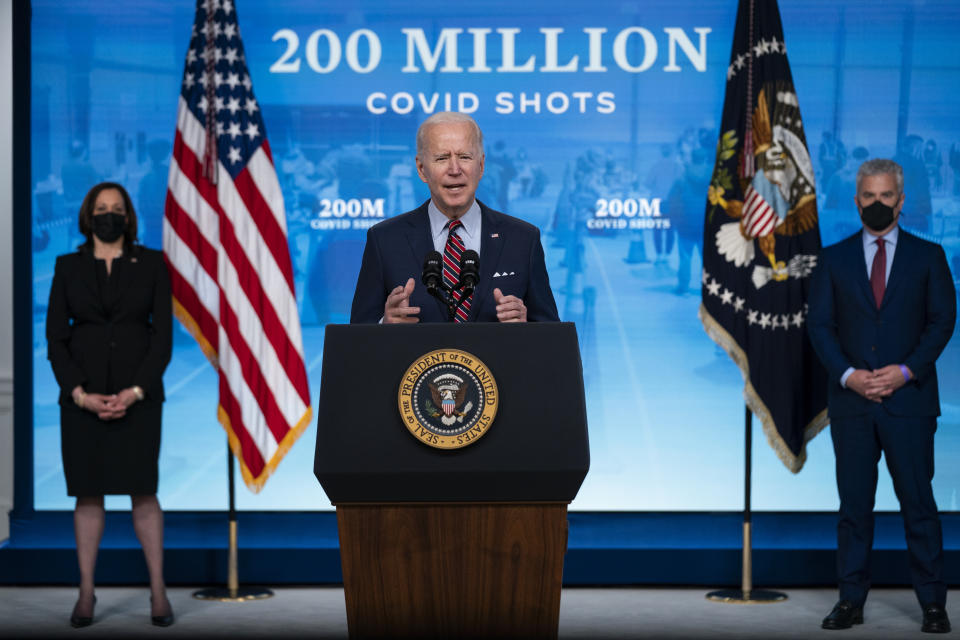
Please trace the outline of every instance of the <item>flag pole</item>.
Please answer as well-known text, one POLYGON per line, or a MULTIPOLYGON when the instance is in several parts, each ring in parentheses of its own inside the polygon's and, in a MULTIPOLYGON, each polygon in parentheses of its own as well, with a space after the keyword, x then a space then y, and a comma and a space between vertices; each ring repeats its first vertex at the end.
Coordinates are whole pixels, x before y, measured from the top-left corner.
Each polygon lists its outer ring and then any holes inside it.
POLYGON ((228 571, 226 587, 212 587, 195 591, 192 597, 203 600, 211 600, 223 602, 241 602, 272 597, 273 593, 270 589, 257 587, 240 587, 238 576, 238 553, 237 520, 235 504, 235 482, 234 457, 230 449, 228 438, 227 447, 228 489, 229 500, 228 517, 229 528, 228 539, 228 571))
POLYGON ((752 519, 751 496, 752 474, 752 413, 749 407, 745 407, 745 468, 742 563, 741 589, 729 589, 713 591, 706 595, 707 599, 718 602, 737 604, 759 604, 785 601, 788 597, 785 593, 774 591, 753 589, 752 582, 752 519))

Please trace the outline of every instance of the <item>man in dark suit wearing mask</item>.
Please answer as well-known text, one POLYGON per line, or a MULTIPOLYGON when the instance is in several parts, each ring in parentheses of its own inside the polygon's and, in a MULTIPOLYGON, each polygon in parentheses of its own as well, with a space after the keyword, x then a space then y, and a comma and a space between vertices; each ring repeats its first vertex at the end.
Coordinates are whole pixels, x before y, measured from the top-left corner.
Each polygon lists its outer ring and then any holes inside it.
POLYGON ((840 504, 838 531, 838 565, 840 600, 822 623, 824 629, 844 629, 863 622, 863 606, 870 586, 869 560, 873 537, 873 514, 878 462, 883 452, 894 485, 904 521, 913 585, 923 612, 922 631, 947 633, 951 626, 945 610, 946 586, 942 576, 943 549, 941 525, 931 485, 934 472, 934 435, 940 410, 935 362, 951 338, 956 318, 956 293, 942 247, 900 230, 898 222, 904 200, 902 167, 890 160, 874 159, 863 163, 858 171, 856 203, 864 227, 860 232, 824 250, 811 284, 808 324, 811 342, 830 375, 828 401, 840 504))
POLYGON ((518 322, 559 320, 545 265, 539 230, 533 225, 491 209, 474 198, 484 167, 483 137, 478 125, 469 115, 443 111, 426 119, 418 129, 416 164, 419 177, 429 187, 431 198, 416 209, 377 224, 369 230, 351 311, 351 323, 376 323, 447 322, 448 307, 428 293, 427 288, 419 281, 426 256, 434 250, 442 255, 442 279, 446 285, 456 285, 459 277, 459 259, 466 250, 479 253, 479 275, 474 292, 457 307, 455 322, 484 321, 518 322))

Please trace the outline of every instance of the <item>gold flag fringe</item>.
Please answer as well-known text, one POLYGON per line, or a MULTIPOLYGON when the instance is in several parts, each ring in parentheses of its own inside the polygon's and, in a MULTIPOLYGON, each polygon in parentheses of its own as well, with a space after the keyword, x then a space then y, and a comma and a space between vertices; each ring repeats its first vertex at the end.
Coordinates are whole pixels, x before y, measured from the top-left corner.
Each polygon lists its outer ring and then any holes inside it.
POLYGON ((240 463, 241 474, 247 487, 254 493, 259 493, 280 462, 309 424, 312 417, 312 408, 308 407, 301 418, 294 427, 290 430, 279 444, 278 448, 271 459, 267 461, 264 468, 259 475, 254 476, 243 461, 241 445, 228 416, 222 405, 218 405, 218 418, 227 433, 230 448, 236 458, 240 463))
MULTIPOLYGON (((312 417, 312 408, 308 406, 304 414, 279 444, 272 458, 266 462, 265 466, 259 475, 254 476, 244 462, 241 445, 228 416, 222 406, 218 404, 218 419, 227 433, 229 446, 233 454, 238 461, 244 482, 253 493, 259 493, 271 475, 310 422, 312 417)), ((173 310, 174 314, 196 341, 215 370, 218 368, 218 358, 216 349, 207 341, 193 317, 174 297, 173 302, 173 310)))
POLYGON ((216 371, 218 368, 218 357, 216 349, 208 342, 194 319, 182 304, 174 297, 172 298, 173 308, 173 312, 175 316, 193 337, 196 340, 202 351, 216 371))
POLYGON ((798 456, 793 453, 780 435, 767 407, 754 388, 750 380, 749 364, 746 355, 734 339, 709 313, 701 302, 698 314, 706 332, 715 343, 725 350, 738 367, 744 380, 744 389, 743 394, 746 405, 761 422, 763 430, 769 444, 783 464, 793 473, 798 473, 802 468, 806 460, 806 444, 829 424, 829 417, 826 407, 804 428, 802 448, 798 456))

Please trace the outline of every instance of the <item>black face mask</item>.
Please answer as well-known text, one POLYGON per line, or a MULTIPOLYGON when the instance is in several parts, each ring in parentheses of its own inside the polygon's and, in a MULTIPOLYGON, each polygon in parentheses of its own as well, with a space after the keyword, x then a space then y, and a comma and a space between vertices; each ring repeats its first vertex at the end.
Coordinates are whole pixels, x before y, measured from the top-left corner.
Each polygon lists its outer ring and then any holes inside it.
POLYGON ((880 231, 888 227, 893 223, 894 217, 894 209, 886 205, 880 201, 877 200, 868 206, 861 208, 861 218, 864 224, 870 229, 876 231, 880 231))
POLYGON ((126 227, 126 219, 124 215, 116 213, 106 213, 92 216, 92 232, 97 238, 106 243, 112 243, 122 236, 126 227))

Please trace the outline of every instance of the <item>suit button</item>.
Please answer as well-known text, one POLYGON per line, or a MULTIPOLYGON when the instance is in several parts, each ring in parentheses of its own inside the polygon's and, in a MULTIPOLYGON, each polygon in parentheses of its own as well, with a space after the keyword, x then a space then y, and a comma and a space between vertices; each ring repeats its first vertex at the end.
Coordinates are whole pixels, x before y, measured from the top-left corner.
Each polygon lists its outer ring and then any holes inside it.
POLYGON ((113 341, 112 340, 109 344, 110 348, 114 348, 116 345, 117 344, 113 341))

